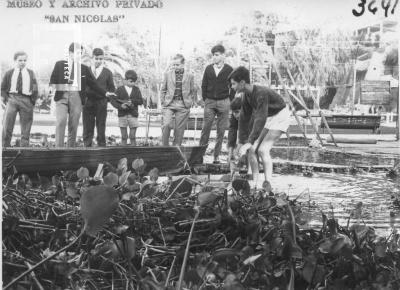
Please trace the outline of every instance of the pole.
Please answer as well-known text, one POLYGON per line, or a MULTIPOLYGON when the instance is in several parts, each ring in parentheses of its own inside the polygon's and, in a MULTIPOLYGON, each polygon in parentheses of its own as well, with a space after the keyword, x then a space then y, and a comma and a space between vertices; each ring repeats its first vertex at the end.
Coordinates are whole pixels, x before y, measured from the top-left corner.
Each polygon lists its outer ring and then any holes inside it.
MULTIPOLYGON (((400 74, 398 77, 398 86, 397 111, 397 120, 396 127, 397 125, 396 136, 396 140, 399 141, 400 139, 400 82, 399 84, 400 78, 400 74)), ((400 70, 400 57, 398 54, 398 60, 399 72, 400 70)), ((398 50, 399 48, 400 42, 400 38, 398 41, 398 50)))

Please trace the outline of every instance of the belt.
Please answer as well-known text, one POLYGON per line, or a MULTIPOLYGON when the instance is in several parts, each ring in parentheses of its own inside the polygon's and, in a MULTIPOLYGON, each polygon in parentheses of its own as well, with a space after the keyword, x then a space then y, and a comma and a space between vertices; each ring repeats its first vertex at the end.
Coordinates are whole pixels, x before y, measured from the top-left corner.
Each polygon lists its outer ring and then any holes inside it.
POLYGON ((9 93, 9 95, 20 96, 29 97, 30 99, 31 95, 21 94, 23 93, 19 94, 21 93, 9 93))

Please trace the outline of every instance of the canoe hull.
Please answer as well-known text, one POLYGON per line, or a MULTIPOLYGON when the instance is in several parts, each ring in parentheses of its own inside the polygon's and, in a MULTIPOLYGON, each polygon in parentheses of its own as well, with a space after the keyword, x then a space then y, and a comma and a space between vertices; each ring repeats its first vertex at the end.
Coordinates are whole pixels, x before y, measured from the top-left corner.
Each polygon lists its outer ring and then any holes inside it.
POLYGON ((135 159, 142 158, 146 165, 145 172, 157 167, 161 174, 172 173, 176 173, 184 170, 186 161, 189 166, 200 164, 207 146, 186 146, 182 147, 150 146, 139 146, 135 147, 131 146, 119 146, 117 147, 74 148, 5 148, 2 152, 2 161, 3 167, 12 162, 19 173, 23 173, 30 174, 39 173, 43 175, 51 175, 57 172, 68 170, 74 170, 78 169, 82 166, 88 168, 92 175, 95 172, 99 163, 108 162, 114 166, 117 166, 119 159, 127 157, 129 167, 135 159))

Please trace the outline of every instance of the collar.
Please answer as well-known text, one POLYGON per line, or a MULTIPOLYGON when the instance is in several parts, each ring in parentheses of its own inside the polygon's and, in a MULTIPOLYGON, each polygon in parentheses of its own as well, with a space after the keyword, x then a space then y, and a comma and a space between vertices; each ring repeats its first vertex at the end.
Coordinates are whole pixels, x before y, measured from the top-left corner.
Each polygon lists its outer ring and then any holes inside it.
POLYGON ((214 63, 213 65, 216 69, 220 69, 220 70, 224 67, 225 63, 223 63, 221 67, 218 67, 218 65, 214 63))
MULTIPOLYGON (((27 67, 25 67, 21 69, 21 71, 22 72, 26 72, 27 71, 27 67)), ((15 69, 14 67, 15 71, 19 71, 20 69, 19 67, 15 67, 15 69)))
POLYGON ((98 70, 102 71, 104 67, 104 65, 101 65, 97 68, 96 69, 94 65, 93 68, 94 70, 98 70))

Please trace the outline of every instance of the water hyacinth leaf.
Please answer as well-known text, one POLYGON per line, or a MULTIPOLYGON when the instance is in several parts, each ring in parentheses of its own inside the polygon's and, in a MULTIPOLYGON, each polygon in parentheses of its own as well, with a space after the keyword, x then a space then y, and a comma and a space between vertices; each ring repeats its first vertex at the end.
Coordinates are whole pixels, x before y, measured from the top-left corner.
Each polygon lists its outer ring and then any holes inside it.
POLYGON ((96 245, 94 249, 91 252, 91 254, 96 256, 99 255, 109 258, 116 259, 119 255, 118 247, 117 246, 113 241, 108 240, 104 242, 96 245))
POLYGON ((189 182, 186 178, 182 177, 184 178, 180 178, 171 182, 168 193, 171 194, 172 192, 186 196, 190 195, 190 194, 192 191, 193 186, 191 182, 189 182))
POLYGON ((127 181, 129 186, 130 185, 134 185, 136 182, 138 178, 138 175, 137 174, 133 172, 134 173, 130 173, 130 176, 129 174, 127 181))
POLYGON ((230 248, 223 248, 216 250, 213 255, 213 260, 219 261, 224 260, 229 258, 233 258, 239 255, 240 253, 238 250, 230 248))
POLYGON ((102 185, 98 185, 90 188, 82 194, 80 201, 80 209, 82 217, 84 220, 85 225, 84 229, 88 235, 95 236, 98 232, 108 220, 118 206, 119 202, 119 196, 116 190, 110 186, 102 185))
POLYGON ((218 199, 219 195, 218 193, 214 192, 203 192, 198 195, 198 202, 200 206, 204 206, 207 205, 212 204, 218 199))
POLYGON ((248 181, 244 179, 237 179, 232 182, 232 186, 236 192, 242 192, 244 194, 249 194, 250 192, 250 185, 248 181))
POLYGON ((126 243, 126 248, 124 247, 124 243, 120 240, 117 242, 119 247, 123 252, 122 254, 127 258, 130 260, 135 256, 136 252, 136 242, 134 238, 128 237, 127 236, 126 243))
POLYGON ((53 176, 52 177, 52 183, 54 186, 58 186, 60 184, 61 180, 60 176, 56 175, 55 175, 53 176))
POLYGON ((81 180, 86 178, 89 177, 89 170, 87 168, 83 167, 79 168, 77 171, 77 175, 80 180, 81 178, 81 180))
POLYGON ((243 262, 244 265, 248 265, 249 264, 253 265, 256 260, 263 255, 261 254, 256 254, 258 255, 254 255, 249 257, 245 260, 243 262))
POLYGON ((124 171, 122 172, 126 172, 127 168, 128 168, 127 163, 128 162, 127 158, 123 157, 125 158, 121 158, 118 163, 117 168, 118 169, 120 169, 124 171))
POLYGON ((143 159, 139 158, 140 159, 135 159, 132 163, 132 167, 135 171, 136 172, 140 174, 142 174, 143 173, 145 168, 145 164, 143 159))
POLYGON ((375 248, 375 255, 378 257, 382 258, 386 256, 387 245, 386 240, 385 238, 381 237, 380 237, 377 242, 375 248))
POLYGON ((79 198, 80 196, 78 192, 79 192, 75 182, 67 182, 66 191, 67 195, 72 198, 79 198))
POLYGON ((122 185, 126 183, 131 173, 130 171, 127 171, 120 176, 119 177, 119 184, 122 185))
POLYGON ((119 178, 117 174, 112 172, 109 172, 103 179, 105 185, 112 186, 110 187, 117 185, 119 180, 119 178))
POLYGON ((159 175, 159 170, 156 168, 152 168, 154 169, 150 170, 149 175, 151 181, 156 182, 157 182, 159 175))

